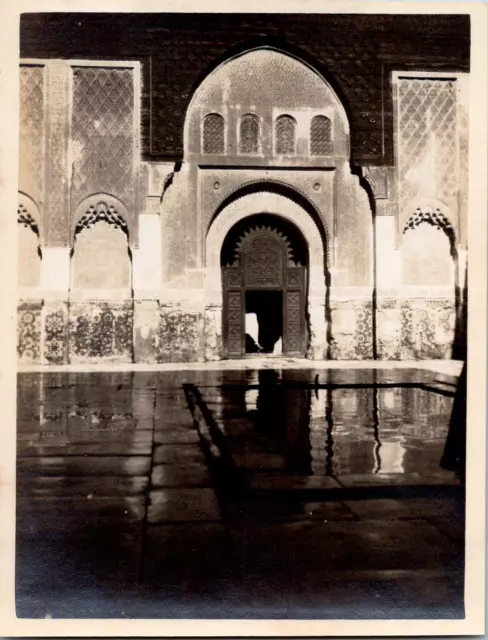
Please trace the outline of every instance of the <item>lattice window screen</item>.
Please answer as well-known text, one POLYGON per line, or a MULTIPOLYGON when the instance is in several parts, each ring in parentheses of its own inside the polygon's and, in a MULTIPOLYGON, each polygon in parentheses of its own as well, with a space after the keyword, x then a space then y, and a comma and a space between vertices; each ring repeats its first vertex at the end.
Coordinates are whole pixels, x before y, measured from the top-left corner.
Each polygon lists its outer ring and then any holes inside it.
POLYGON ((20 66, 20 153, 19 172, 20 188, 31 195, 38 203, 41 198, 43 181, 42 177, 44 164, 43 160, 44 102, 44 67, 38 66, 20 66))
POLYGON ((397 115, 398 131, 398 155, 400 202, 401 210, 405 211, 412 199, 419 195, 435 197, 445 201, 450 207, 456 204, 459 179, 458 174, 457 103, 455 81, 450 79, 424 78, 398 78, 398 111, 397 115))
POLYGON ((95 67, 79 67, 73 69, 73 110, 71 135, 74 147, 82 151, 73 164, 72 187, 72 201, 77 204, 85 196, 98 191, 110 191, 126 202, 130 202, 134 192, 133 171, 135 136, 134 125, 134 69, 95 67))
POLYGON ((203 152, 207 154, 223 154, 225 151, 225 123, 224 119, 221 115, 213 113, 205 116, 203 124, 203 152))
POLYGON ((296 123, 295 119, 288 115, 284 115, 277 118, 275 128, 276 149, 276 153, 280 155, 294 155, 296 152, 296 123))
POLYGON ((311 155, 325 156, 332 154, 333 149, 332 140, 332 134, 331 121, 326 116, 319 115, 312 118, 310 130, 310 147, 311 155))
POLYGON ((259 153, 260 141, 260 125, 259 118, 252 114, 246 114, 241 118, 240 125, 240 133, 239 142, 240 153, 245 154, 255 155, 259 153))

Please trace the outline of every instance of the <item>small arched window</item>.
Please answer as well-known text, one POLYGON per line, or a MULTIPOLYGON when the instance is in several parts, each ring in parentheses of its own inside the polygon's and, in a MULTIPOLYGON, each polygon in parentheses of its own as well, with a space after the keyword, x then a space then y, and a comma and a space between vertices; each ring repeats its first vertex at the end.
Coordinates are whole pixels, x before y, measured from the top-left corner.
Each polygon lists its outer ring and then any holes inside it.
POLYGON ((225 120, 220 114, 212 113, 205 116, 203 123, 203 153, 208 154, 221 154, 225 153, 225 120))
POLYGON ((322 156, 332 155, 332 140, 331 121, 326 116, 319 115, 312 118, 310 132, 310 149, 311 155, 322 156))
POLYGON ((240 124, 239 147, 240 153, 244 154, 255 155, 259 153, 260 141, 260 125, 259 118, 252 114, 247 114, 241 117, 240 124))
POLYGON ((283 115, 277 118, 275 126, 275 146, 276 154, 281 155, 294 155, 296 152, 296 122, 294 118, 288 115, 283 115))

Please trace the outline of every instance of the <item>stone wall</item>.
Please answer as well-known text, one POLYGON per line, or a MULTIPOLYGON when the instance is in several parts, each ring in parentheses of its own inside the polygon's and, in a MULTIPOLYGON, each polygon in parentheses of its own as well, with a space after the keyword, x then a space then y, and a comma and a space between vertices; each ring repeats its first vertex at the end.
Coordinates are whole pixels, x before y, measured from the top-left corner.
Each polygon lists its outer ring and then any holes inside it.
POLYGON ((183 137, 186 145, 183 163, 142 161, 139 139, 140 79, 137 63, 96 61, 85 65, 67 60, 40 60, 21 65, 21 160, 19 190, 19 259, 18 353, 20 363, 193 362, 222 358, 222 296, 220 252, 231 217, 265 212, 286 218, 302 231, 309 249, 307 314, 309 342, 306 355, 313 359, 414 359, 451 357, 453 344, 459 338, 466 273, 467 178, 461 169, 467 153, 467 100, 465 76, 457 74, 393 74, 393 98, 399 131, 396 165, 365 165, 360 170, 349 163, 351 145, 357 144, 358 131, 340 98, 341 92, 294 58, 268 49, 250 53, 218 67, 194 95, 183 137), (203 153, 203 123, 208 110, 225 112, 224 147, 203 153), (260 121, 262 137, 257 154, 238 153, 240 118, 249 112, 260 121), (311 156, 311 123, 316 114, 329 116, 331 139, 322 155, 311 156), (288 153, 277 152, 277 121, 285 111, 297 126, 296 144, 288 153), (285 87, 287 76, 303 83, 302 90, 264 94, 270 78, 285 87), (266 72, 255 85, 239 77, 247 63, 266 72), (412 141, 410 131, 416 131, 417 147, 412 141), (219 242, 208 242, 212 232, 219 242))
POLYGON ((215 14, 116 14, 27 13, 22 15, 20 28, 21 58, 66 58, 96 60, 140 60, 143 69, 142 114, 143 151, 145 160, 181 159, 184 151, 183 131, 185 114, 195 89, 208 74, 231 53, 237 53, 257 45, 268 43, 295 54, 329 78, 340 91, 342 101, 350 114, 352 157, 356 164, 394 165, 393 97, 389 77, 391 70, 420 69, 424 71, 469 71, 470 39, 470 19, 468 15, 426 15, 262 14, 219 14, 217 23, 215 14), (102 31, 107 37, 95 37, 102 31))

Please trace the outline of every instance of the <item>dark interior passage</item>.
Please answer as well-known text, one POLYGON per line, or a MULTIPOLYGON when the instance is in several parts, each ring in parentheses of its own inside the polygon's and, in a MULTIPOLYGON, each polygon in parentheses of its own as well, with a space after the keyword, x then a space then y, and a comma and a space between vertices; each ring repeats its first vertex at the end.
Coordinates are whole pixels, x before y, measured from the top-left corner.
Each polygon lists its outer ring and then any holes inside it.
POLYGON ((283 295, 282 291, 246 291, 245 298, 246 328, 246 353, 255 353, 259 351, 265 353, 272 353, 275 346, 283 335, 283 295), (257 326, 257 336, 251 334, 256 333, 254 329, 252 319, 246 314, 256 314, 257 326))

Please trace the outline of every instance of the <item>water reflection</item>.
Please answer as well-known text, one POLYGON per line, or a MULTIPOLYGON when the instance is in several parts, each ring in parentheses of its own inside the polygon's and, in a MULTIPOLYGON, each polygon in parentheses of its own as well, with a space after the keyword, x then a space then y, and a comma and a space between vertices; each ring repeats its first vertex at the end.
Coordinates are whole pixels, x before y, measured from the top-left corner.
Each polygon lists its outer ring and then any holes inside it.
POLYGON ((241 418, 248 435, 250 427, 265 438, 262 451, 274 449, 282 454, 288 472, 309 475, 383 474, 422 474, 438 470, 447 434, 453 399, 418 386, 364 387, 322 388, 317 385, 295 384, 282 379, 276 371, 260 371, 256 385, 251 382, 247 387, 221 387, 222 404, 221 417, 224 426, 241 418))

